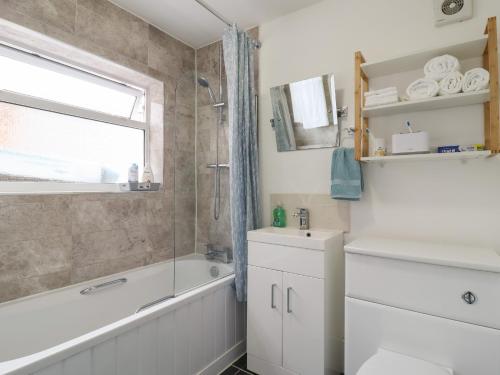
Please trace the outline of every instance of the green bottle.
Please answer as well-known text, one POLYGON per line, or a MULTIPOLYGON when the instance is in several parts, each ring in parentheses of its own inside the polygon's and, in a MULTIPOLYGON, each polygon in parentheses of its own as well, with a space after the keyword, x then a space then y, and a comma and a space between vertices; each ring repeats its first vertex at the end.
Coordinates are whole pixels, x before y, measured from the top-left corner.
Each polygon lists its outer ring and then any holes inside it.
POLYGON ((286 227, 286 213, 284 209, 281 204, 278 204, 274 210, 273 211, 273 226, 276 227, 282 227, 280 228, 286 227))

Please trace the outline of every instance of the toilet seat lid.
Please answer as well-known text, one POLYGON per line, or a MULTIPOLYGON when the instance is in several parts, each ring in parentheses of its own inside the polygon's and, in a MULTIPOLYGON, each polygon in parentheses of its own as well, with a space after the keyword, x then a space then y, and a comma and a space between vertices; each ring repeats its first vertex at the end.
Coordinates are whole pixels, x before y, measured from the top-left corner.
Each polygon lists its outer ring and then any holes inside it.
POLYGON ((418 359, 380 349, 377 353, 365 362, 357 373, 357 375, 453 375, 453 371, 449 369, 418 359))

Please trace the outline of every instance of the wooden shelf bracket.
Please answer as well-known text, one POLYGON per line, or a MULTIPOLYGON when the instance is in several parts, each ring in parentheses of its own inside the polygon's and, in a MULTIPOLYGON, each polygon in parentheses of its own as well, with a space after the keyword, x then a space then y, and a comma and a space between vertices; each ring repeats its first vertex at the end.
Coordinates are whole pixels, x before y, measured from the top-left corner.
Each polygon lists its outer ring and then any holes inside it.
POLYGON ((368 78, 362 70, 361 65, 366 62, 361 52, 357 51, 355 54, 355 128, 354 132, 355 152, 355 159, 359 161, 362 156, 368 156, 369 148, 368 139, 368 135, 366 131, 368 127, 368 119, 362 116, 362 108, 364 105, 364 92, 368 91, 369 85, 368 78))
POLYGON ((483 55, 483 67, 490 72, 490 101, 484 104, 484 128, 485 148, 492 151, 494 153, 500 153, 500 147, 499 114, 499 78, 497 26, 496 17, 492 17, 488 19, 485 33, 488 37, 487 45, 483 55))

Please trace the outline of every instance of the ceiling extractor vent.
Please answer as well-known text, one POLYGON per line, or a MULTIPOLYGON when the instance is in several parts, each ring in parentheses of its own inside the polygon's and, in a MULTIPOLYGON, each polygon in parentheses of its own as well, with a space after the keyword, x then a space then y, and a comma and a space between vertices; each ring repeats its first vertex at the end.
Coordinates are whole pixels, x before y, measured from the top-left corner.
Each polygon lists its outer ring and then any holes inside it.
POLYGON ((452 23, 459 22, 472 18, 473 12, 472 0, 434 0, 434 8, 435 22, 436 26, 439 26, 452 23))

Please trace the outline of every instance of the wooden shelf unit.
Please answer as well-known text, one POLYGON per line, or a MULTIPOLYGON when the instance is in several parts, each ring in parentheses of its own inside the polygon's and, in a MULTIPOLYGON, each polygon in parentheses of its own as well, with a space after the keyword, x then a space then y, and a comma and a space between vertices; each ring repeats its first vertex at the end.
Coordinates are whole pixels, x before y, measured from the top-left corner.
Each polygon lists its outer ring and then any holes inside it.
POLYGON ((401 161, 416 161, 439 160, 461 160, 463 161, 471 159, 487 158, 487 157, 491 156, 491 151, 470 151, 468 152, 442 153, 414 154, 408 155, 392 155, 381 157, 374 156, 370 157, 362 157, 361 162, 374 163, 396 162, 401 161))
MULTIPOLYGON (((355 54, 355 158, 359 161, 379 161, 379 159, 387 158, 404 160, 415 159, 401 156, 389 156, 378 158, 369 157, 369 136, 367 131, 370 117, 384 116, 401 113, 432 110, 484 103, 484 141, 486 152, 482 152, 481 156, 500 153, 499 97, 499 78, 497 25, 496 16, 488 19, 484 37, 478 39, 446 47, 433 49, 391 59, 372 63, 367 63, 362 53, 358 50, 355 54), (460 59, 465 59, 482 56, 483 66, 490 74, 490 85, 488 90, 478 92, 431 98, 423 100, 403 102, 381 106, 364 108, 364 93, 369 90, 369 79, 373 78, 413 70, 424 66, 425 62, 432 58, 447 53, 454 55, 460 59)), ((428 154, 424 157, 416 159, 424 160, 443 159, 443 157, 428 157, 435 154, 428 154)), ((480 154, 470 154, 471 158, 480 154)), ((451 158, 460 158, 456 155, 451 158)))
POLYGON ((418 100, 404 101, 392 104, 369 107, 362 108, 362 116, 367 118, 374 117, 384 116, 403 113, 425 111, 463 106, 475 104, 481 104, 489 102, 490 98, 489 90, 476 91, 478 92, 464 93, 442 96, 438 96, 426 99, 418 100))

